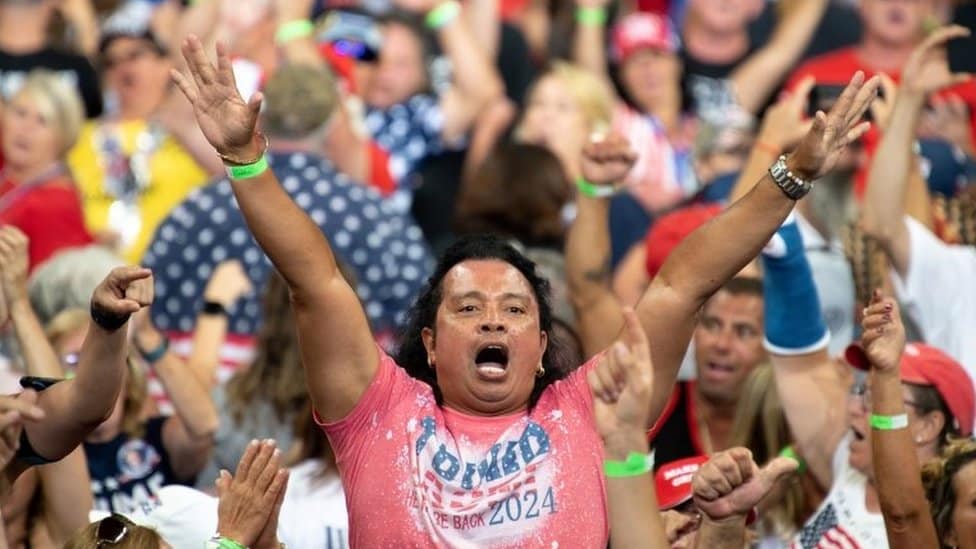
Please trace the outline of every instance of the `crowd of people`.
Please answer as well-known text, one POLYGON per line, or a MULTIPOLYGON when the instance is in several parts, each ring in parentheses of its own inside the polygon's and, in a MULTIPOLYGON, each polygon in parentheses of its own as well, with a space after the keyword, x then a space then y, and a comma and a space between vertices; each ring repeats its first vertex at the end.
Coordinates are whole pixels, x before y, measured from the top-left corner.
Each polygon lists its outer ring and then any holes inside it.
POLYGON ((0 548, 342 548, 346 547, 817 548, 976 548, 976 77, 976 2, 963 0, 9 0, 0 0, 0 396, 0 548))

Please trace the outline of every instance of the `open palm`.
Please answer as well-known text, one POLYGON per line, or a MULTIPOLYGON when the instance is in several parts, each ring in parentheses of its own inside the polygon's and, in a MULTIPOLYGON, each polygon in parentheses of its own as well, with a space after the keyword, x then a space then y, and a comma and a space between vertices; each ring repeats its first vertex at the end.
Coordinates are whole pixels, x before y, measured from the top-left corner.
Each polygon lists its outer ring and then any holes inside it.
POLYGON ((791 169, 799 176, 809 180, 817 179, 833 169, 847 145, 861 137, 870 127, 870 123, 860 121, 876 96, 881 80, 876 76, 865 82, 864 74, 858 70, 827 114, 819 110, 814 117, 812 127, 802 139, 791 157, 791 169))
POLYGON ((971 76, 964 73, 953 73, 950 69, 945 48, 946 43, 952 39, 969 36, 970 30, 964 27, 955 25, 938 29, 928 36, 923 43, 916 48, 906 63, 902 72, 902 84, 905 88, 918 93, 928 94, 967 81, 971 76))
POLYGON ((183 42, 182 53, 187 64, 188 76, 173 70, 172 76, 178 87, 191 104, 198 124, 204 135, 217 152, 228 156, 249 158, 255 155, 249 154, 262 99, 261 93, 255 94, 247 103, 239 94, 227 52, 223 44, 217 43, 217 65, 213 65, 207 57, 199 39, 192 35, 183 42))

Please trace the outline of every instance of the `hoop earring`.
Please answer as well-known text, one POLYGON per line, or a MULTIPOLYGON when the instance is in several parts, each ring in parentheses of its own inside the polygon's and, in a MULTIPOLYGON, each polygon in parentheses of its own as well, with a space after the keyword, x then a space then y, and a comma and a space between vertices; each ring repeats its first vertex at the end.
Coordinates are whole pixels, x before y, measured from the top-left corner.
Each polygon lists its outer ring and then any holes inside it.
POLYGON ((427 362, 430 369, 434 369, 435 368, 434 363, 430 355, 428 355, 427 358, 427 362))
POLYGON ((545 374, 545 369, 541 362, 540 363, 536 373, 536 377, 538 378, 542 378, 545 374))

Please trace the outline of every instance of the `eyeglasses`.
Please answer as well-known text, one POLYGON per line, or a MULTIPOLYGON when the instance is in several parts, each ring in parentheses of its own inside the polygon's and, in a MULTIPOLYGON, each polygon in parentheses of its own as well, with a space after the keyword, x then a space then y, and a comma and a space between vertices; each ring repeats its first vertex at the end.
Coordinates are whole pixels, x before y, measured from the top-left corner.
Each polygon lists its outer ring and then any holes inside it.
MULTIPOLYGON (((850 390, 849 396, 853 398, 859 398, 865 409, 870 411, 872 408, 872 398, 870 388, 864 383, 855 383, 850 390)), ((917 410, 921 410, 921 406, 917 403, 907 399, 903 400, 904 405, 914 408, 917 410)))
POLYGON ((103 547, 107 545, 116 545, 127 535, 128 531, 127 520, 119 514, 114 514, 99 522, 96 534, 97 548, 103 547))

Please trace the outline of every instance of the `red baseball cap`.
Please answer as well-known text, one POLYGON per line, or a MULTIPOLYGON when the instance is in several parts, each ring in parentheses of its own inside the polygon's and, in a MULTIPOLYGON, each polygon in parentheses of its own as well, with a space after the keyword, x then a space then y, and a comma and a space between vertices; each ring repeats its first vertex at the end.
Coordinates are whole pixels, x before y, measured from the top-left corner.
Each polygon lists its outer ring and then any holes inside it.
POLYGON ((613 28, 611 40, 611 51, 614 62, 622 63, 632 54, 641 49, 651 49, 673 53, 679 49, 680 40, 671 22, 668 18, 658 14, 646 12, 636 12, 625 17, 613 28))
POLYGON ((660 467, 655 475, 656 493, 660 511, 664 511, 678 507, 692 498, 692 480, 697 470, 709 460, 708 456, 696 456, 670 462, 660 467))
MULTIPOLYGON (((971 378, 962 365, 937 348, 919 343, 908 343, 905 348, 901 361, 901 378, 903 382, 917 385, 934 387, 946 404, 961 434, 965 436, 972 434, 976 407, 976 392, 971 378)), ((871 367, 868 358, 860 344, 850 344, 845 351, 845 360, 856 369, 867 370, 871 367)))
POLYGON ((646 258, 645 267, 650 278, 654 277, 661 268, 669 255, 685 237, 722 211, 722 206, 715 204, 698 204, 677 210, 658 219, 648 233, 646 240, 646 258))

